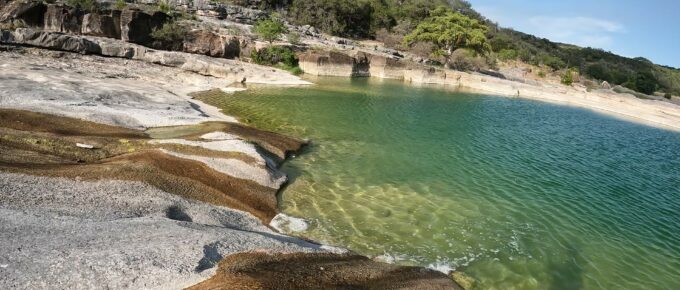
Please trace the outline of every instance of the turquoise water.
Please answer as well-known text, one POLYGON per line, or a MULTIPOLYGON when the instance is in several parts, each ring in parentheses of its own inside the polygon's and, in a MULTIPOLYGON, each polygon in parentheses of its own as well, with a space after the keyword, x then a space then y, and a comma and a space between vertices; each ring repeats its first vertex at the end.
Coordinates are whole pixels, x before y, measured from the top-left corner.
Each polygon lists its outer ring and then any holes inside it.
POLYGON ((307 88, 257 88, 231 96, 207 99, 257 126, 312 139, 313 143, 305 153, 286 163, 283 169, 294 178, 282 195, 282 210, 288 214, 306 219, 310 225, 307 230, 295 234, 350 248, 361 253, 403 263, 454 269, 463 273, 476 289, 680 289, 680 134, 635 124, 585 110, 520 99, 458 93, 432 88, 409 87, 399 83, 362 79, 317 79, 318 86, 307 88))

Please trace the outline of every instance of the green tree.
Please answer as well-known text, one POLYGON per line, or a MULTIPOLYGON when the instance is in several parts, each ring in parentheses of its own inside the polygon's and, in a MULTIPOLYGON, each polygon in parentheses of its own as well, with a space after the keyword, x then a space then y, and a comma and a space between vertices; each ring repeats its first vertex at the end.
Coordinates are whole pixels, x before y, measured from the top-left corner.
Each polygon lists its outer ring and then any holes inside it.
POLYGON ((639 72, 635 74, 632 82, 634 86, 632 89, 642 93, 650 95, 654 93, 657 88, 657 81, 653 74, 649 72, 639 72))
POLYGON ((463 48, 470 49, 478 53, 485 53, 489 51, 491 47, 487 42, 486 34, 488 29, 486 25, 476 20, 442 6, 431 12, 430 16, 417 25, 415 29, 404 38, 404 44, 411 46, 417 43, 424 42, 434 43, 435 47, 433 54, 443 56, 448 60, 451 55, 456 49, 463 48))
POLYGON ((541 58, 541 62, 545 65, 549 67, 554 71, 556 71, 565 67, 566 66, 565 62, 560 59, 560 58, 549 55, 543 55, 541 58))
POLYGON ((586 68, 585 73, 591 77, 596 79, 605 81, 612 82, 612 76, 609 72, 605 66, 599 63, 595 63, 595 64, 588 65, 586 68))
POLYGON ((288 30, 282 22, 276 17, 271 17, 270 19, 262 20, 257 22, 254 27, 254 31, 258 36, 267 41, 271 44, 283 34, 287 32, 288 30))

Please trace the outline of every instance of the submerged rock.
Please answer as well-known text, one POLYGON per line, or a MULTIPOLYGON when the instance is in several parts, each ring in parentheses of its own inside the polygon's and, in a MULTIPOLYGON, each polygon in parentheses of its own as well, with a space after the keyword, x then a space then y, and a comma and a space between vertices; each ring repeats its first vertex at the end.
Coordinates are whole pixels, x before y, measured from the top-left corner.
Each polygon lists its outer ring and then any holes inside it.
POLYGON ((281 254, 255 253, 241 253, 226 257, 220 264, 215 276, 189 289, 190 290, 215 289, 326 289, 330 290, 351 289, 391 289, 434 290, 463 289, 445 274, 433 270, 417 267, 401 266, 373 261, 365 257, 353 254, 311 253, 281 254))

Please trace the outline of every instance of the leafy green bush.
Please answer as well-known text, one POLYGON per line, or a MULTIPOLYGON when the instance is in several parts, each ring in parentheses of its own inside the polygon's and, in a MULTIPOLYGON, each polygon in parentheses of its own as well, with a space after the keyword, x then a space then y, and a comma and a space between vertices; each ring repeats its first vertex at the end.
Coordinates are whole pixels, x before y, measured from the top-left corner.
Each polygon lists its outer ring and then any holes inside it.
POLYGON ((72 7, 79 8, 84 11, 93 12, 98 10, 98 3, 94 0, 66 0, 67 5, 72 7))
POLYGON ((665 98, 670 100, 672 97, 673 96, 669 93, 665 93, 664 95, 664 99, 665 98))
POLYGON ((653 74, 649 72, 639 72, 635 74, 635 75, 629 83, 628 86, 629 88, 645 94, 650 95, 656 91, 657 87, 657 81, 653 74))
POLYGON ((611 82, 612 80, 612 76, 604 65, 597 63, 596 64, 592 64, 587 66, 585 72, 587 75, 593 78, 600 80, 611 82))
POLYGON ((281 36, 282 34, 287 32, 287 29, 283 23, 276 17, 272 17, 272 18, 264 20, 259 21, 255 24, 254 28, 254 32, 261 38, 269 42, 270 44, 281 36))
POLYGON ((545 72, 544 71, 540 71, 536 74, 541 78, 545 78, 546 76, 545 72))
POLYGON ((561 76, 561 83, 565 85, 570 86, 573 84, 574 78, 574 71, 571 69, 567 69, 561 76))
POLYGON ((498 58, 503 61, 514 60, 518 58, 518 56, 519 56, 517 51, 513 49, 503 49, 498 52, 498 58))
POLYGON ((515 41, 507 35, 503 34, 496 34, 494 37, 489 40, 489 44, 491 45, 492 50, 496 52, 500 52, 504 50, 516 50, 515 41))
POLYGON ((258 50, 252 50, 251 57, 255 63, 263 65, 274 65, 283 64, 287 66, 294 67, 298 67, 298 59, 295 53, 291 49, 287 47, 277 46, 271 46, 258 50))
POLYGON ((310 25, 319 29, 324 32, 334 35, 354 37, 368 37, 371 31, 372 17, 373 10, 370 4, 366 1, 328 0, 297 0, 292 3, 288 14, 292 23, 299 25, 310 25))
POLYGON ((274 66, 281 69, 286 70, 296 75, 302 74, 303 73, 302 69, 298 66, 299 61, 294 51, 288 47, 276 46, 272 46, 258 50, 254 49, 251 53, 252 61, 258 64, 265 65, 274 66))
POLYGON ((542 55, 541 60, 542 64, 549 67, 554 71, 556 71, 562 69, 566 66, 565 62, 563 61, 559 58, 553 56, 547 55, 542 55))
POLYGON ((520 60, 526 63, 535 64, 536 64, 534 61, 534 57, 533 53, 529 50, 525 49, 522 49, 518 51, 518 56, 520 60))
POLYGON ((158 29, 155 29, 151 32, 151 36, 154 40, 154 47, 157 48, 171 50, 181 50, 183 44, 184 38, 189 30, 186 27, 174 21, 164 23, 162 27, 158 29))

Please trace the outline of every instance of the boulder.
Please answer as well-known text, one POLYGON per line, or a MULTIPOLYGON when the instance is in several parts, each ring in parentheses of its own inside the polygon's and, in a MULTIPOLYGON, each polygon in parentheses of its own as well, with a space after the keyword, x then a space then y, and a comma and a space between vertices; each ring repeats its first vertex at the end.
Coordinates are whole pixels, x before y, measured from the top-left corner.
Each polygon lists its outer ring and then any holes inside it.
POLYGON ((91 13, 84 15, 82 25, 82 34, 87 35, 99 36, 104 37, 115 38, 119 39, 121 37, 120 24, 120 18, 121 12, 114 10, 107 14, 91 13))
POLYGON ((612 87, 607 81, 603 81, 601 84, 601 88, 604 89, 608 90, 612 89, 612 87))
POLYGON ((28 28, 19 28, 6 37, 3 35, 3 43, 5 38, 7 38, 7 43, 33 46, 57 50, 73 52, 84 54, 101 54, 101 47, 96 43, 82 37, 72 35, 35 30, 28 28))
POLYGON ((215 57, 230 58, 235 58, 240 56, 240 41, 238 37, 221 35, 205 30, 192 30, 185 37, 183 45, 183 51, 190 53, 201 54, 215 57))
POLYGON ((299 55, 299 62, 300 68, 308 74, 320 76, 328 76, 349 77, 353 75, 354 69, 355 59, 349 55, 339 52, 332 51, 328 52, 310 52, 299 55))
POLYGON ((28 26, 38 26, 42 24, 44 15, 47 7, 41 2, 35 1, 6 1, 4 2, 0 2, 0 23, 18 20, 23 20, 28 26))
POLYGON ((397 79, 403 79, 404 75, 405 63, 396 58, 386 57, 385 56, 373 55, 370 59, 370 75, 374 77, 382 78, 397 79))
POLYGON ((161 28, 164 23, 168 21, 169 16, 161 12, 156 12, 152 15, 146 13, 138 9, 126 9, 121 12, 120 23, 121 39, 125 41, 149 46, 153 41, 150 33, 155 29, 161 28))
POLYGON ((80 10, 61 5, 53 4, 49 4, 44 15, 44 23, 43 28, 47 31, 59 32, 77 34, 81 34, 81 26, 83 19, 84 13, 80 10))
POLYGON ((253 39, 245 37, 244 37, 240 39, 240 53, 239 57, 244 58, 250 58, 253 49, 256 49, 256 43, 253 39))

